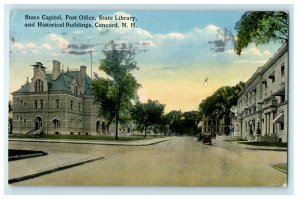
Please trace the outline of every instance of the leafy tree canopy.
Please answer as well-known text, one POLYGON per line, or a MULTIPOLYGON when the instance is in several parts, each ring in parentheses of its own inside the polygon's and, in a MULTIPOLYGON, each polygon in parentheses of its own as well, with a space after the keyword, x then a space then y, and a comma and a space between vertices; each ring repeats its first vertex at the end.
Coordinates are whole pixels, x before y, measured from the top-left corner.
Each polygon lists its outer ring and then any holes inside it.
POLYGON ((105 45, 105 49, 101 52, 104 54, 104 58, 100 60, 100 65, 99 70, 101 70, 111 77, 111 79, 97 79, 92 83, 93 89, 93 93, 96 99, 101 105, 102 110, 100 110, 107 118, 111 119, 114 114, 116 118, 116 139, 118 139, 118 133, 119 127, 118 127, 120 115, 120 111, 121 111, 129 107, 130 101, 136 97, 139 86, 135 78, 132 74, 132 70, 138 69, 137 64, 134 58, 135 54, 135 50, 132 45, 124 43, 117 44, 112 40, 105 45))
POLYGON ((235 105, 236 105, 239 92, 244 88, 244 84, 245 83, 241 82, 235 86, 231 87, 229 86, 225 86, 220 88, 212 95, 208 97, 200 103, 199 107, 199 111, 200 115, 205 115, 206 117, 219 118, 223 117, 225 115, 229 114, 230 108, 235 105))
POLYGON ((283 11, 247 11, 235 25, 235 29, 237 32, 237 40, 235 44, 235 50, 236 54, 240 55, 243 49, 247 47, 250 43, 254 43, 257 45, 269 43, 271 41, 277 42, 278 41, 283 43, 288 41, 288 13, 283 11))
POLYGON ((118 92, 117 88, 113 82, 112 80, 102 78, 98 78, 100 79, 93 80, 91 84, 92 92, 95 98, 95 102, 100 106, 99 109, 99 115, 103 116, 106 120, 109 125, 115 117, 116 115, 117 98, 118 92))
POLYGON ((152 128, 152 129, 158 127, 162 122, 162 116, 164 112, 165 105, 164 104, 160 104, 158 101, 154 101, 149 99, 146 103, 142 103, 138 101, 132 108, 130 112, 131 113, 131 117, 135 122, 137 125, 138 129, 143 130, 145 133, 145 137, 146 139, 146 134, 148 129, 152 128))

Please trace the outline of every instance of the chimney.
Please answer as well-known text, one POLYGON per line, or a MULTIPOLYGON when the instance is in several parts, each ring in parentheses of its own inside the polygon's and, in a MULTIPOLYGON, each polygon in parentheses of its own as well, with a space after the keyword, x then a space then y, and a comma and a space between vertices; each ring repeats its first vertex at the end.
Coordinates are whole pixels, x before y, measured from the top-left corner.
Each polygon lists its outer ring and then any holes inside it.
POLYGON ((60 74, 61 70, 60 72, 60 62, 56 60, 53 60, 53 65, 52 76, 52 80, 56 80, 60 74))
POLYGON ((86 69, 87 67, 83 65, 81 66, 80 67, 80 75, 79 79, 80 77, 79 84, 80 87, 81 93, 85 93, 85 83, 86 69))
POLYGON ((32 65, 30 65, 34 67, 34 74, 35 76, 38 72, 39 71, 44 72, 42 73, 46 73, 46 72, 45 68, 41 62, 36 62, 36 64, 32 65))

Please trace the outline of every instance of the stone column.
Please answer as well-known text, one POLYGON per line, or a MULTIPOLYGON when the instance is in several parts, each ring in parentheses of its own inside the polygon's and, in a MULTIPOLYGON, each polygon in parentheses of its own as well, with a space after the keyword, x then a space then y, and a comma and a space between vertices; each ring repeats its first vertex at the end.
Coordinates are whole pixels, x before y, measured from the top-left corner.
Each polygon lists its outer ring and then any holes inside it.
POLYGON ((264 135, 269 135, 269 127, 270 129, 269 122, 269 113, 267 113, 266 116, 266 134, 264 135))
POLYGON ((267 117, 265 113, 263 113, 264 121, 263 126, 263 128, 262 132, 263 130, 262 135, 265 136, 267 132, 267 117))
POLYGON ((274 126, 273 120, 274 116, 273 118, 274 113, 272 111, 270 114, 270 135, 273 135, 274 133, 273 129, 275 128, 273 128, 274 126))

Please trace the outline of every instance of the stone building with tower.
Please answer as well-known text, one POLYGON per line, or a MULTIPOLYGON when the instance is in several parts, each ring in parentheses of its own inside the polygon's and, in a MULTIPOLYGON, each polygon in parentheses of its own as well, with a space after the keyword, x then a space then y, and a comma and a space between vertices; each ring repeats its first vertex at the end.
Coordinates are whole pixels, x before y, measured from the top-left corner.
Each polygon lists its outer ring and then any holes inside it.
POLYGON ((80 69, 76 71, 65 71, 61 70, 61 65, 59 61, 53 60, 53 66, 52 73, 47 74, 45 66, 39 62, 33 65, 33 76, 30 81, 27 79, 26 83, 19 89, 12 93, 13 99, 13 134, 53 134, 76 135, 105 135, 114 130, 106 130, 106 123, 104 119, 98 116, 98 108, 93 102, 94 99, 91 93, 91 86, 90 88, 91 79, 86 73, 86 66, 80 66, 80 69))
POLYGON ((240 92, 237 104, 237 116, 240 123, 240 136, 248 140, 259 141, 272 141, 287 142, 288 134, 288 47, 285 43, 264 66, 258 68, 257 70, 246 83, 244 89, 240 92))

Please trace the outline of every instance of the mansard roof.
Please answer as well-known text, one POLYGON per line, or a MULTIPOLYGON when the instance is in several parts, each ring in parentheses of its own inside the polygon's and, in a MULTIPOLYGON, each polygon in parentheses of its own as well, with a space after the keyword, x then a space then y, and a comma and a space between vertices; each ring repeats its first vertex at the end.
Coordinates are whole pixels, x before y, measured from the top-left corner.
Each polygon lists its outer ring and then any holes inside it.
MULTIPOLYGON (((80 71, 66 71, 68 72, 63 72, 58 76, 56 80, 52 80, 52 74, 46 74, 46 77, 48 82, 48 86, 49 92, 54 91, 69 91, 71 82, 75 80, 78 82, 79 82, 80 71)), ((91 95, 91 86, 90 88, 91 78, 87 75, 85 75, 85 93, 82 94, 85 95, 91 95)), ((15 93, 25 93, 30 92, 30 83, 26 82, 21 88, 14 92, 15 93)))

